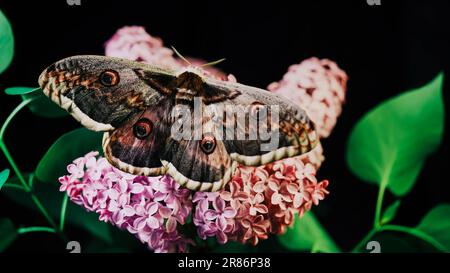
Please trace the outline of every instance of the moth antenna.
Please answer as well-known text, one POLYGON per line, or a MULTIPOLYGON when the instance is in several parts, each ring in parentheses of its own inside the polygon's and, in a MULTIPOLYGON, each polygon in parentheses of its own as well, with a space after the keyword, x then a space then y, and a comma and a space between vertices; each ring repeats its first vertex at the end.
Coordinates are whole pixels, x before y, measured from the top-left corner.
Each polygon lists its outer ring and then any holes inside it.
POLYGON ((222 62, 226 60, 226 58, 224 58, 214 61, 204 64, 203 64, 199 67, 212 66, 222 62))
POLYGON ((175 52, 178 57, 184 61, 189 65, 191 65, 191 63, 181 54, 174 48, 176 47, 171 46, 172 50, 175 52))

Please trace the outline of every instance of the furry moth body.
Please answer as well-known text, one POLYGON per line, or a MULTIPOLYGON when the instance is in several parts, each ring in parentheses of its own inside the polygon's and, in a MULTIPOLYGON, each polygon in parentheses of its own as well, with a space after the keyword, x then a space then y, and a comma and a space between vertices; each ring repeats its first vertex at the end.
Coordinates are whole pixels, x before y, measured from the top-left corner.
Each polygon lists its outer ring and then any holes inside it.
POLYGON ((145 64, 117 58, 98 56, 74 56, 59 61, 45 69, 39 77, 39 84, 43 91, 50 99, 68 112, 85 127, 91 130, 104 132, 103 147, 105 156, 112 165, 126 172, 138 175, 153 176, 169 174, 180 184, 192 190, 209 191, 219 191, 230 180, 239 164, 256 166, 305 153, 314 148, 319 141, 313 125, 304 110, 284 99, 264 90, 236 83, 221 81, 209 77, 193 66, 181 71, 172 71, 145 64), (200 102, 200 106, 216 113, 233 106, 242 109, 231 115, 225 114, 220 120, 205 116, 194 120, 201 130, 193 130, 191 135, 181 139, 174 137, 171 131, 176 121, 173 110, 180 106, 194 111, 195 98, 200 102), (263 112, 270 116, 277 115, 278 121, 263 125, 257 124, 237 118, 240 112, 249 117, 252 113, 262 115, 259 109, 276 105, 278 112, 263 112), (258 134, 253 138, 238 138, 237 135, 246 136, 256 126, 269 130, 276 139, 276 145, 268 150, 260 149, 267 141, 258 134), (223 136, 231 130, 231 139, 223 136), (198 134, 198 138, 194 138, 193 134, 198 134))

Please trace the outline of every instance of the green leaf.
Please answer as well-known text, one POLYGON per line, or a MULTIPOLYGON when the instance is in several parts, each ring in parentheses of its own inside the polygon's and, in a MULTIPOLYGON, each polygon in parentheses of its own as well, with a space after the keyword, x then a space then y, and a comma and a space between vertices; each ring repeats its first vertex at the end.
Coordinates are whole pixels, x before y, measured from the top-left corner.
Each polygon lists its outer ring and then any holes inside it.
POLYGON ((293 227, 288 229, 286 233, 278 237, 281 244, 289 250, 298 251, 309 251, 316 252, 335 253, 340 251, 334 242, 313 214, 312 211, 304 214, 302 218, 298 218, 296 219, 293 227))
POLYGON ((383 225, 388 223, 393 220, 396 215, 396 214, 401 202, 400 200, 397 200, 387 208, 384 212, 381 220, 381 224, 383 225))
POLYGON ((0 74, 7 69, 11 62, 13 58, 14 52, 14 38, 11 26, 8 20, 0 9, 0 74))
POLYGON ((376 242, 380 244, 380 253, 420 253, 439 252, 435 247, 419 237, 416 236, 409 233, 394 231, 382 231, 382 232, 375 234, 366 245, 360 246, 362 247, 356 251, 359 253, 369 253, 374 249, 370 247, 369 242, 376 242))
POLYGON ((36 92, 40 90, 39 88, 25 87, 10 87, 5 89, 5 94, 10 95, 23 95, 36 92))
POLYGON ((36 92, 33 92, 28 94, 22 95, 22 98, 25 99, 32 97, 35 99, 28 106, 31 112, 36 115, 41 117, 50 118, 56 118, 63 117, 69 114, 55 103, 50 100, 43 92, 39 87, 36 92))
POLYGON ((91 151, 101 151, 102 133, 90 131, 84 128, 79 128, 63 135, 52 145, 40 161, 37 166, 35 174, 38 179, 45 182, 56 183, 57 179, 67 173, 67 166, 75 159, 82 156, 91 151))
MULTIPOLYGON (((68 202, 66 212, 66 223, 76 226, 85 230, 94 236, 110 244, 114 241, 110 230, 110 225, 98 219, 99 215, 96 213, 87 211, 83 208, 71 202, 68 202)), ((34 186, 34 192, 41 200, 53 219, 57 222, 60 216, 60 207, 65 193, 59 192, 59 183, 56 182, 52 183, 44 183, 37 181, 34 186)), ((29 194, 21 190, 10 188, 2 192, 4 194, 13 201, 27 208, 37 211, 35 204, 32 201, 29 194)), ((10 183, 14 183, 17 178, 13 177, 10 181, 10 183)), ((27 180, 30 175, 26 175, 27 180)))
POLYGON ((362 180, 377 184, 385 183, 391 192, 398 196, 402 196, 408 193, 414 184, 427 156, 436 150, 442 140, 444 125, 444 105, 442 95, 443 82, 444 76, 441 72, 436 78, 426 85, 417 89, 411 90, 382 103, 366 114, 355 126, 350 136, 347 149, 347 162, 351 171, 362 180))
POLYGON ((427 234, 442 245, 450 252, 450 204, 442 204, 435 207, 424 217, 416 228, 417 229, 427 234))
POLYGON ((10 219, 4 218, 0 218, 0 252, 2 252, 14 241, 17 236, 17 233, 15 228, 13 224, 10 219))
MULTIPOLYGON (((66 222, 82 228, 98 238, 110 244, 114 241, 110 231, 110 224, 103 222, 99 220, 99 214, 93 212, 89 212, 80 206, 73 203, 69 202, 67 206, 66 213, 66 222)), ((52 216, 54 212, 56 218, 58 217, 59 209, 55 212, 52 211, 52 216)), ((58 200, 60 204, 62 200, 58 200)))
POLYGON ((8 169, 6 169, 1 172, 0 173, 0 191, 2 187, 6 182, 9 176, 10 172, 10 170, 8 169))
POLYGON ((32 113, 38 116, 48 118, 56 118, 66 116, 69 114, 52 101, 44 94, 40 88, 22 87, 10 87, 5 90, 5 93, 9 95, 20 95, 23 100, 32 98, 33 100, 28 106, 28 107, 32 113))

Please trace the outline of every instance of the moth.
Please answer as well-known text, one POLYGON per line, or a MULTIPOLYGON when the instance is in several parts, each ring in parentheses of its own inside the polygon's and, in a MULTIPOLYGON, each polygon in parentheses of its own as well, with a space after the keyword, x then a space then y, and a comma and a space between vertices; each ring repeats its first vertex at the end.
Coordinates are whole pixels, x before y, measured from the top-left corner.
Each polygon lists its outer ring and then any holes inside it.
POLYGON ((192 190, 205 191, 218 191, 232 178, 238 164, 257 166, 305 153, 314 148, 319 142, 314 126, 304 110, 287 100, 265 90, 229 81, 223 81, 210 76, 195 67, 190 67, 177 71, 118 58, 86 55, 66 58, 51 65, 40 74, 39 84, 46 96, 69 113, 84 126, 91 130, 104 132, 103 143, 104 155, 112 165, 123 171, 137 175, 154 176, 169 174, 178 183, 192 190), (182 138, 175 136, 173 128, 188 120, 193 120, 193 125, 185 126, 191 134, 183 134, 182 138), (198 107, 212 112, 212 116, 201 115, 196 120, 195 113, 198 107), (230 106, 240 109, 231 113, 219 114, 230 106), (269 121, 265 123, 251 122, 256 116, 257 120, 262 117, 269 121), (185 119, 179 117, 174 110, 179 108, 186 110, 181 114, 185 119), (269 149, 260 148, 271 141, 276 144, 269 149), (264 136, 261 129, 265 130, 269 133, 264 136), (275 108, 275 111, 264 110, 275 108))

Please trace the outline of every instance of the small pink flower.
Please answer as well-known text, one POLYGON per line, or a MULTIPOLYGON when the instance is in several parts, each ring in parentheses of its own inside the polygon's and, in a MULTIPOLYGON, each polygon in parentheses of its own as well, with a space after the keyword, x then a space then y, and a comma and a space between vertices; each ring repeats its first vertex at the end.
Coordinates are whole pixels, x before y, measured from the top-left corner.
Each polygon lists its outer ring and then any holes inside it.
POLYGON ((328 187, 329 181, 327 180, 325 180, 321 182, 317 184, 316 184, 311 194, 311 198, 314 204, 314 205, 318 205, 320 201, 324 199, 326 194, 330 194, 329 193, 326 189, 327 185, 328 187))
POLYGON ((242 225, 244 232, 244 234, 241 240, 244 243, 248 241, 253 245, 257 245, 260 239, 267 239, 270 227, 270 222, 262 216, 260 215, 253 218, 254 219, 249 218, 245 219, 242 220, 242 225))
POLYGON ((235 209, 230 206, 226 206, 226 202, 218 195, 212 203, 214 209, 210 209, 205 211, 205 219, 213 221, 214 219, 217 227, 218 226, 221 230, 225 230, 226 229, 228 224, 229 224, 228 219, 233 219, 237 213, 235 209))
POLYGON ((203 239, 210 237, 216 236, 219 243, 223 244, 227 242, 229 233, 234 229, 234 218, 237 212, 235 208, 231 207, 230 203, 222 198, 219 193, 215 192, 211 193, 196 192, 193 199, 197 206, 194 215, 194 223, 198 228, 199 236, 203 239))
POLYGON ((69 171, 70 176, 70 180, 78 179, 83 177, 84 175, 84 160, 76 160, 78 161, 74 161, 74 163, 68 165, 67 168, 68 173, 69 171))

